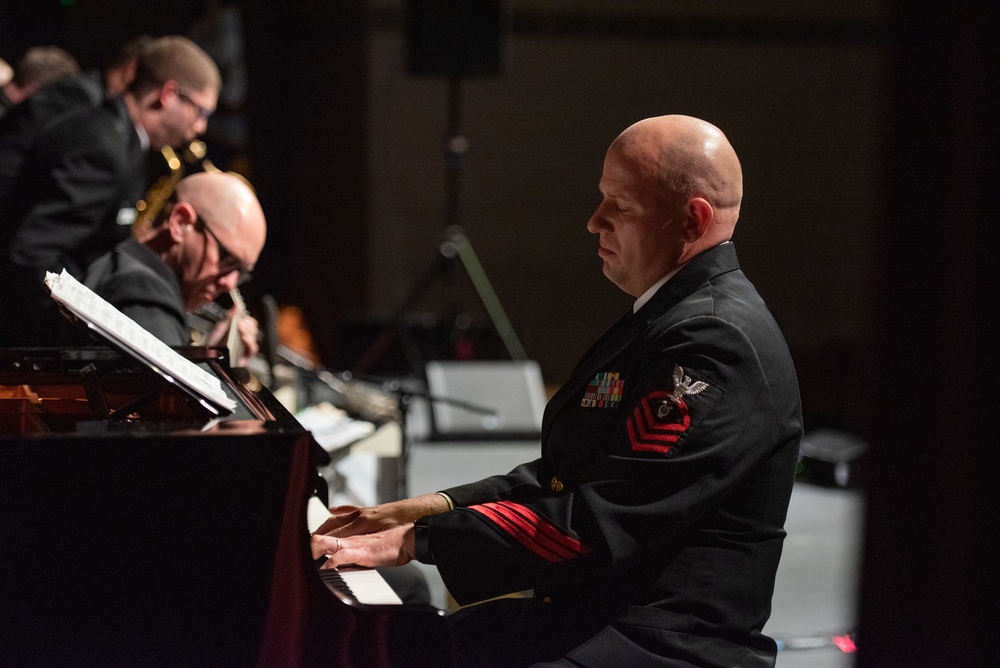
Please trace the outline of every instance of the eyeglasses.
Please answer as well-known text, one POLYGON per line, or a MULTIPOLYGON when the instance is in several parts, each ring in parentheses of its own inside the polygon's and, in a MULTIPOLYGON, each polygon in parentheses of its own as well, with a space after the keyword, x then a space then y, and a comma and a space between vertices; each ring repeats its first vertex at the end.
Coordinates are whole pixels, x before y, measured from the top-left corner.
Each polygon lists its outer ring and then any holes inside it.
POLYGON ((198 113, 199 119, 208 119, 214 111, 205 108, 196 103, 188 94, 185 89, 178 87, 175 90, 176 95, 183 101, 192 106, 198 113))
POLYGON ((251 279, 251 270, 244 267, 241 261, 227 249, 207 224, 204 219, 199 216, 201 226, 215 242, 217 245, 219 257, 218 262, 220 271, 220 275, 226 275, 235 271, 239 273, 237 281, 237 285, 242 285, 251 279))

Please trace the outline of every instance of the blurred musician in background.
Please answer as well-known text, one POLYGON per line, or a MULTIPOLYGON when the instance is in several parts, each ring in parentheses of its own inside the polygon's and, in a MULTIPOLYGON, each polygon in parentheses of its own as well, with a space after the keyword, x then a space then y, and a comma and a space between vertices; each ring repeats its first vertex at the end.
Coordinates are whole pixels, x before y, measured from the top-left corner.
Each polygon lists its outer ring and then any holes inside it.
POLYGON ((30 103, 0 122, 0 201, 4 200, 4 194, 19 173, 23 163, 39 136, 58 118, 82 106, 100 107, 106 105, 108 99, 122 95, 134 79, 139 55, 144 47, 151 42, 151 37, 141 36, 124 43, 102 69, 89 70, 72 76, 65 76, 50 82, 32 95, 30 103))
POLYGON ((34 96, 0 120, 0 346, 49 345, 58 331, 60 318, 43 285, 44 272, 66 270, 81 278, 89 264, 128 236, 135 216, 135 204, 147 186, 147 149, 185 145, 204 132, 219 95, 220 75, 213 61, 188 38, 169 36, 153 40, 139 55, 134 79, 123 96, 109 98, 99 106, 81 104, 54 115, 28 137, 19 130, 37 114, 34 96))
MULTIPOLYGON (((137 238, 129 238, 90 265, 84 280, 86 285, 158 338, 171 346, 188 345, 192 342, 185 316, 231 290, 250 274, 264 246, 266 235, 265 217, 255 194, 242 179, 229 173, 203 172, 183 178, 151 227, 137 238)), ((210 345, 222 344, 234 327, 241 339, 244 359, 231 361, 239 365, 257 353, 258 322, 235 307, 229 313, 229 318, 218 323, 206 342, 210 345)))
POLYGON ((17 173, 9 158, 14 147, 20 146, 20 152, 25 153, 37 135, 50 121, 80 105, 102 106, 109 99, 124 94, 135 77, 136 68, 141 51, 152 42, 152 38, 142 35, 125 42, 100 69, 88 70, 72 76, 63 76, 50 82, 33 93, 30 111, 22 112, 0 126, 0 136, 4 145, 3 151, 6 156, 4 167, 6 173, 17 173))
POLYGON ((80 69, 76 59, 68 52, 56 46, 46 45, 30 47, 18 61, 9 80, 0 84, 0 116, 4 115, 9 109, 28 98, 47 84, 60 78, 78 74, 80 69))

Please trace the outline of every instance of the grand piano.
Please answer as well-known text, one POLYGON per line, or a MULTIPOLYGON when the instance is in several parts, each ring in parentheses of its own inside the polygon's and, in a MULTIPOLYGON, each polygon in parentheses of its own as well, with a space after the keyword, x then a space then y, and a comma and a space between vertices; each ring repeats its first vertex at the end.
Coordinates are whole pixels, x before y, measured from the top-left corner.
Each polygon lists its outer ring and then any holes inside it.
POLYGON ((175 384, 167 374, 115 348, 0 349, 0 666, 317 666, 370 667, 450 665, 448 630, 442 612, 427 606, 365 605, 331 589, 321 579, 309 552, 306 507, 315 483, 315 442, 277 400, 242 369, 229 367, 225 350, 200 348, 183 351, 190 361, 215 376, 236 406, 230 414, 212 409, 175 384))

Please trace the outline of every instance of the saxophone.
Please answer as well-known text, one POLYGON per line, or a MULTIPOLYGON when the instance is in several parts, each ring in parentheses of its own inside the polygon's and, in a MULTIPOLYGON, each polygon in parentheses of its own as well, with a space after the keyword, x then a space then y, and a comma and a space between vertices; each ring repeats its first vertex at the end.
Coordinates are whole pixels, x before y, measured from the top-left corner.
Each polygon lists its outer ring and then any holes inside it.
POLYGON ((187 146, 180 150, 180 156, 171 146, 163 146, 161 153, 169 172, 157 178, 141 200, 136 203, 137 216, 132 225, 132 231, 135 236, 140 236, 151 228, 155 220, 175 190, 179 182, 185 175, 185 165, 200 165, 205 172, 221 171, 205 158, 206 146, 201 140, 194 140, 187 146))

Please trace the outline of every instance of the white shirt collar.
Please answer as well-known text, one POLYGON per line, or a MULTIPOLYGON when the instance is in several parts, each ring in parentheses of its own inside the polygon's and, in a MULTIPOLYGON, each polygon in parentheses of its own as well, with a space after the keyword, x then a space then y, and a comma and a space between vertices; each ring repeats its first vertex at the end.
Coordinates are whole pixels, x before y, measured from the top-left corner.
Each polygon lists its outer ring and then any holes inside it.
POLYGON ((150 142, 148 134, 142 126, 141 124, 133 123, 137 134, 140 139, 140 144, 144 152, 150 149, 150 142))
POLYGON ((673 276, 679 271, 682 265, 677 267, 655 283, 641 295, 636 300, 633 305, 633 313, 636 313, 642 306, 646 304, 657 291, 661 287, 673 276))
MULTIPOLYGON (((685 265, 680 265, 666 275, 655 283, 641 295, 637 298, 633 305, 633 313, 635 313, 650 300, 657 291, 661 287, 681 269, 685 265)), ((719 244, 719 246, 731 243, 727 240, 719 244)))

